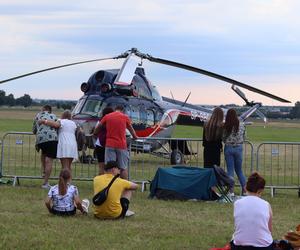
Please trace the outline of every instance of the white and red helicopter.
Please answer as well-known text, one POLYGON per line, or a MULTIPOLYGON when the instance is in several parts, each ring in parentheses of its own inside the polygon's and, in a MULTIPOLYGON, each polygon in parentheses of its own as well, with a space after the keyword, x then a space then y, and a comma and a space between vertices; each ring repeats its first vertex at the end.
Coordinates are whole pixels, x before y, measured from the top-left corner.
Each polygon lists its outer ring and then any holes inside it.
MULTIPOLYGON (((82 128, 87 138, 88 146, 93 148, 92 137, 92 130, 99 119, 104 108, 109 106, 113 108, 119 105, 123 105, 127 114, 131 119, 135 130, 139 137, 150 138, 154 137, 163 138, 170 138, 176 125, 192 125, 201 126, 210 117, 212 110, 208 108, 187 103, 189 95, 184 102, 161 96, 155 87, 147 77, 143 65, 143 60, 166 65, 183 69, 204 75, 232 84, 232 88, 245 102, 249 109, 241 115, 240 119, 245 120, 255 112, 261 117, 265 119, 264 115, 257 109, 263 105, 259 102, 249 101, 244 94, 238 87, 243 88, 284 103, 289 103, 290 101, 230 78, 202 69, 176 62, 151 56, 152 55, 142 53, 135 48, 133 48, 115 57, 90 60, 72 63, 53 67, 28 73, 0 81, 0 84, 14 80, 43 72, 76 65, 107 60, 125 60, 119 69, 102 69, 92 74, 87 82, 81 83, 81 89, 84 94, 78 101, 72 112, 73 118, 82 128)), ((189 153, 188 150, 182 150, 186 147, 184 141, 175 145, 171 145, 172 151, 179 153, 184 152, 189 153)), ((161 141, 158 143, 153 140, 148 147, 149 151, 153 151, 161 147, 166 141, 161 141)), ((132 144, 132 148, 136 150, 140 147, 139 140, 132 144)))

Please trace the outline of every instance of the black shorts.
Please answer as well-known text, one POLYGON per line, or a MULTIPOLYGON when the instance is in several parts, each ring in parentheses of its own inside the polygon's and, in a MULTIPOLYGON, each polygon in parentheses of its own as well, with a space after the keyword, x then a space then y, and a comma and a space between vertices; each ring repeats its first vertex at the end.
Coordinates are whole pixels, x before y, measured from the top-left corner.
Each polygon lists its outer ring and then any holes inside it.
POLYGON ((95 154, 98 160, 98 162, 104 162, 105 160, 105 147, 103 147, 96 145, 95 152, 95 154))
POLYGON ((272 250, 274 249, 274 245, 273 243, 269 246, 265 247, 261 247, 247 246, 238 246, 233 243, 233 241, 231 241, 230 244, 232 250, 272 250))
POLYGON ((51 213, 55 215, 64 216, 71 216, 76 214, 76 207, 74 210, 68 211, 58 211, 52 208, 51 209, 51 213))
POLYGON ((46 155, 47 157, 55 159, 57 154, 57 146, 58 142, 56 141, 49 141, 47 142, 46 142, 38 144, 38 147, 42 150, 42 154, 46 155))

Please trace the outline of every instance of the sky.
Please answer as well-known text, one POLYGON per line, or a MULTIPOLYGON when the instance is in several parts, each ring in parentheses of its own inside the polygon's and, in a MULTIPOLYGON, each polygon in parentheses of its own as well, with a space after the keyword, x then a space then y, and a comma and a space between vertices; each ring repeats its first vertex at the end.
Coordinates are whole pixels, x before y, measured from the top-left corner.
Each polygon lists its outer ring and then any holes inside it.
MULTIPOLYGON (((157 57, 190 65, 226 76, 281 97, 290 100, 291 104, 285 104, 244 90, 248 100, 261 102, 266 105, 293 105, 300 100, 300 17, 299 13, 300 1, 296 0, 179 0, 141 0, 137 1, 115 0, 105 1, 101 0, 77 1, 45 0, 0 0, 0 29, 1 33, 0 48, 0 80, 49 67, 85 60, 116 56, 134 47, 142 52, 157 57)), ((162 96, 171 97, 171 92, 175 99, 184 101, 191 91, 189 102, 195 104, 211 104, 215 105, 232 103, 245 104, 231 89, 230 84, 198 74, 180 69, 144 61, 146 75, 157 88, 162 96)), ((60 69, 1 84, 0 88, 8 94, 12 93, 16 98, 28 93, 32 98, 47 99, 59 99, 76 100, 81 97, 80 84, 86 81, 96 70, 117 68, 121 66, 123 60, 110 60, 60 69)))

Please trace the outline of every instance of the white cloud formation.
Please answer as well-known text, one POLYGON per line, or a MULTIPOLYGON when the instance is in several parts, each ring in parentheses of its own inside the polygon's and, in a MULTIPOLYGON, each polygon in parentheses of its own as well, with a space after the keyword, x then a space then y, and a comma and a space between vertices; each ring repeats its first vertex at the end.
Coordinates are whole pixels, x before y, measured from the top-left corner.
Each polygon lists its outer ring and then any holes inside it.
MULTIPOLYGON (((118 55, 125 50, 135 46, 152 55, 182 62, 240 79, 249 79, 249 82, 262 82, 261 87, 273 90, 279 94, 286 94, 270 80, 275 79, 278 83, 285 82, 296 95, 296 84, 300 79, 298 72, 300 64, 299 42, 300 38, 300 17, 298 13, 300 2, 295 0, 227 0, 188 0, 184 1, 174 0, 151 0, 130 1, 114 0, 109 1, 100 0, 65 2, 60 1, 12 0, 0 2, 0 14, 1 29, 0 52, 1 79, 51 66, 88 59, 118 55)), ((176 72, 160 66, 150 66, 159 77, 158 82, 165 84, 157 87, 164 93, 169 94, 170 82, 175 85, 176 79, 187 75, 181 71, 176 72)), ((92 66, 80 67, 70 71, 60 71, 54 72, 58 79, 66 79, 65 75, 73 74, 73 78, 67 81, 78 82, 99 68, 92 66)), ((34 77, 22 80, 32 88, 31 93, 35 96, 34 77)), ((14 84, 1 85, 5 90, 22 92, 26 90, 14 89, 14 84)), ((192 91, 197 92, 199 87, 193 83, 198 81, 188 78, 192 91)), ((192 93, 191 100, 198 104, 197 98, 192 93)), ((47 82, 46 75, 36 77, 47 82)), ((222 98, 214 94, 213 102, 222 98)), ((200 92, 209 91, 205 85, 200 92)), ((70 85, 67 85, 65 93, 69 91, 70 85)), ((293 100, 297 101, 297 96, 293 96, 293 100)), ((178 93, 182 92, 179 84, 178 93)), ((102 67, 109 67, 106 63, 102 67)))

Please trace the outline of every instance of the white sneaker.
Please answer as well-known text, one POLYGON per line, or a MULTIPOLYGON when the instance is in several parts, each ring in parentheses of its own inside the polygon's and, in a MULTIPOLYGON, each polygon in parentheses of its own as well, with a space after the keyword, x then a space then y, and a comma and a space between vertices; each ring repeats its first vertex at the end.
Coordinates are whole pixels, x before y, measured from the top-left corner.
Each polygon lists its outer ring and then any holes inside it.
POLYGON ((43 183, 45 184, 41 185, 41 188, 46 189, 50 189, 51 187, 52 186, 48 184, 50 183, 43 183))
POLYGON ((125 216, 125 217, 129 217, 134 215, 136 213, 130 210, 127 210, 125 216))
POLYGON ((88 211, 90 203, 88 199, 83 199, 82 202, 82 206, 85 213, 88 213, 88 211))

